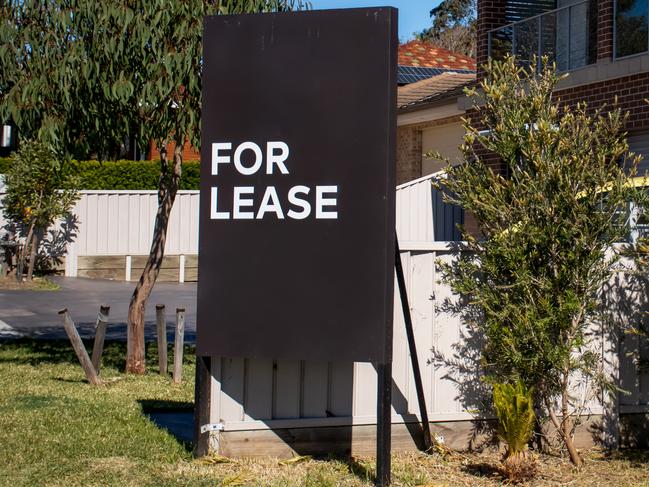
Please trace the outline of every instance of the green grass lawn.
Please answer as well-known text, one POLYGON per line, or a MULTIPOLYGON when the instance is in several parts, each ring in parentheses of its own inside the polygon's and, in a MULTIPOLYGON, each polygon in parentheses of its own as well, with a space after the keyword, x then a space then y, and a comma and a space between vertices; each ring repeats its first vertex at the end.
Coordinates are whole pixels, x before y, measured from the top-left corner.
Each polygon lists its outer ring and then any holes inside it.
MULTIPOLYGON (((0 481, 3 485, 163 485, 174 479, 177 466, 192 461, 187 448, 166 432, 158 428, 142 412, 143 401, 156 401, 159 405, 184 403, 190 408, 193 401, 193 351, 188 350, 183 383, 178 385, 152 371, 146 376, 131 376, 122 374, 125 352, 124 344, 107 343, 101 376, 106 382, 105 386, 93 387, 86 383, 81 368, 68 342, 20 341, 0 343, 0 445, 2 453, 0 481)), ((151 354, 148 359, 152 365, 158 359, 151 354)))
MULTIPOLYGON (((88 385, 68 342, 20 341, 0 342, 0 486, 162 486, 191 485, 304 487, 371 486, 374 467, 372 458, 358 458, 351 461, 299 459, 286 463, 274 459, 256 460, 229 460, 216 456, 193 460, 188 447, 152 422, 143 409, 191 407, 193 399, 193 349, 187 348, 183 384, 174 386, 169 378, 157 375, 157 356, 153 347, 148 352, 147 360, 151 367, 148 376, 123 375, 125 344, 107 343, 101 376, 107 384, 99 387, 88 385)), ((494 452, 484 455, 454 453, 444 459, 419 453, 400 454, 393 457, 394 486, 472 485, 483 486, 503 485, 498 471, 499 454, 494 452)), ((587 462, 581 471, 574 470, 566 459, 556 456, 539 457, 539 476, 531 485, 649 485, 649 455, 645 452, 625 452, 609 457, 600 452, 583 452, 587 462)))

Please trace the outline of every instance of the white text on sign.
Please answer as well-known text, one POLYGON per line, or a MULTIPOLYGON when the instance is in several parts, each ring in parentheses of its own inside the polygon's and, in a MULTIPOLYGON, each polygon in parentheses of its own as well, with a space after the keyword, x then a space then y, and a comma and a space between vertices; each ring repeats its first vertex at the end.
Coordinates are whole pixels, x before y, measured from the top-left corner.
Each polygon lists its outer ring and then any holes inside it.
MULTIPOLYGON (((279 194, 275 186, 268 186, 263 190, 254 186, 233 186, 231 194, 218 186, 211 187, 211 196, 210 211, 211 219, 220 220, 260 220, 266 218, 303 220, 308 218, 323 219, 338 219, 337 205, 338 185, 319 185, 313 188, 303 185, 295 185, 284 194, 279 194), (223 211, 222 201, 232 200, 231 211, 223 211)), ((262 171, 267 175, 289 175, 289 170, 285 164, 290 154, 289 146, 283 141, 271 141, 266 143, 265 153, 259 145, 253 142, 248 141, 240 144, 233 151, 232 143, 226 142, 212 143, 211 175, 217 176, 225 170, 228 164, 232 164, 238 173, 245 176, 252 176, 262 171)))

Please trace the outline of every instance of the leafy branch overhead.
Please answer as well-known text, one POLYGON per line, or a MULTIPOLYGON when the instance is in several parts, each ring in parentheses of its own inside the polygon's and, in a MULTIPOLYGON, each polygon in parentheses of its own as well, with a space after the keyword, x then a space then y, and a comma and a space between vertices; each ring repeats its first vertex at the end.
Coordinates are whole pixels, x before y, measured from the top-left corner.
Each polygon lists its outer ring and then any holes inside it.
POLYGON ((160 270, 164 254, 168 222, 182 176, 183 149, 186 143, 200 149, 202 22, 205 15, 282 11, 309 6, 303 0, 131 0, 42 2, 37 0, 9 0, 0 7, 3 21, 0 25, 0 117, 13 120, 22 135, 39 139, 62 154, 80 159, 116 159, 123 151, 125 144, 134 142, 143 150, 153 141, 159 153, 158 206, 149 256, 129 304, 127 372, 144 373, 144 309, 160 270))
POLYGON ((200 147, 199 132, 201 88, 202 22, 204 15, 273 11, 304 7, 308 2, 297 0, 231 0, 214 2, 201 0, 176 1, 150 0, 112 0, 104 2, 81 1, 43 2, 36 0, 7 0, 0 8, 3 21, 0 28, 0 119, 13 120, 24 137, 44 140, 57 150, 80 159, 117 157, 127 137, 134 137, 142 149, 152 141, 159 145, 175 140, 184 144, 186 138, 196 148, 200 147))

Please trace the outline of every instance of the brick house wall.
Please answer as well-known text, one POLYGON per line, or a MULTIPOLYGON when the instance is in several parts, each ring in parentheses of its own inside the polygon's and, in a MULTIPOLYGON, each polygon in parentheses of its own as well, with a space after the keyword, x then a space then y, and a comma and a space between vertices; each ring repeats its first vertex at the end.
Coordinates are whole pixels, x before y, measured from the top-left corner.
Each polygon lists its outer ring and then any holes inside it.
POLYGON ((597 56, 598 62, 601 60, 610 60, 613 55, 613 26, 614 4, 613 0, 598 0, 597 7, 598 12, 597 27, 597 56))
MULTIPOLYGON (((555 95, 563 103, 573 106, 580 102, 586 102, 591 110, 604 106, 612 106, 617 98, 617 106, 624 112, 630 112, 625 128, 631 135, 649 130, 649 105, 646 101, 649 97, 649 63, 638 58, 618 61, 613 58, 614 50, 614 0, 596 0, 597 28, 597 46, 596 65, 583 68, 583 70, 594 69, 592 79, 587 82, 581 81, 563 89, 561 84, 555 95), (617 75, 608 75, 615 70, 599 69, 599 67, 610 68, 623 63, 628 64, 621 71, 628 69, 627 73, 617 75)), ((478 0, 477 44, 477 76, 479 81, 484 75, 483 65, 488 59, 488 31, 505 25, 507 0, 478 0)), ((476 147, 477 154, 491 167, 502 174, 506 173, 506 167, 500 160, 480 147, 476 147)), ((471 233, 477 234, 475 222, 469 214, 465 216, 465 226, 471 233)), ((468 111, 466 115, 476 123, 477 113, 468 111)), ((563 86, 570 84, 570 76, 563 86)))
POLYGON ((649 105, 646 101, 649 97, 649 72, 638 74, 557 91, 556 95, 563 103, 574 106, 579 102, 586 102, 591 109, 598 108, 605 104, 612 106, 617 96, 617 106, 624 112, 629 112, 626 129, 631 132, 649 128, 649 105))
MULTIPOLYGON (((625 61, 636 64, 636 74, 627 75, 600 80, 594 79, 590 82, 557 90, 556 95, 562 102, 574 105, 580 101, 585 101, 591 109, 614 103, 616 95, 619 108, 630 113, 626 129, 631 132, 649 129, 649 104, 645 101, 649 96, 649 64, 638 58, 625 61)), ((478 78, 483 72, 480 67, 488 59, 488 30, 504 25, 506 0, 478 0, 478 78)), ((620 62, 613 59, 614 0, 597 0, 597 65, 610 67, 620 62)), ((592 66, 581 69, 597 68, 597 66, 592 66)), ((498 161, 492 161, 493 165, 498 165, 498 161)))
MULTIPOLYGON (((422 163, 424 151, 423 142, 423 131, 427 129, 461 121, 461 116, 452 116, 423 123, 400 126, 397 129, 397 184, 401 184, 418 178, 423 175, 422 163)), ((463 141, 458 140, 458 145, 463 141)))
MULTIPOLYGON (((182 153, 183 157, 183 161, 200 161, 200 154, 197 149, 193 148, 187 140, 184 147, 182 153)), ((160 154, 157 149, 156 144, 152 142, 149 147, 147 154, 147 160, 159 160, 160 154)), ((175 149, 175 142, 171 142, 166 145, 168 159, 171 160, 175 149)))
POLYGON ((480 79, 485 72, 480 68, 488 59, 488 32, 493 29, 503 26, 506 21, 506 10, 507 0, 478 0, 477 9, 477 48, 476 52, 477 68, 477 78, 480 79))
POLYGON ((422 147, 422 132, 415 126, 401 126, 397 128, 397 141, 396 180, 398 185, 408 181, 415 179, 421 176, 421 163, 423 150, 422 147))

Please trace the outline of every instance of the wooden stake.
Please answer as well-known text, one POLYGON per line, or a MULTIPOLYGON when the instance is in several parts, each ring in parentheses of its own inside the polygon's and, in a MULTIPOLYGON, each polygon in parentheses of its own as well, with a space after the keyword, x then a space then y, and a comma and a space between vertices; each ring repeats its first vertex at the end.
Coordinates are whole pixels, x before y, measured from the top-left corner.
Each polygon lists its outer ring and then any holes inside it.
POLYGON ((166 319, 165 310, 165 304, 158 304, 156 307, 157 339, 159 366, 159 371, 160 375, 166 375, 168 366, 167 347, 166 319))
POLYGON ((89 382, 94 385, 100 385, 101 381, 98 377, 91 361, 76 328, 76 327, 69 314, 69 313, 66 307, 58 312, 62 320, 67 334, 89 382))
POLYGON ((98 376, 100 373, 101 358, 103 353, 105 336, 106 334, 109 315, 110 310, 110 306, 102 305, 99 312, 95 328, 95 336, 92 351, 92 364, 98 376))
POLYGON ((185 308, 176 308, 176 327, 175 332, 174 355, 173 382, 176 383, 180 383, 182 378, 183 349, 184 347, 184 332, 185 312, 185 308))

